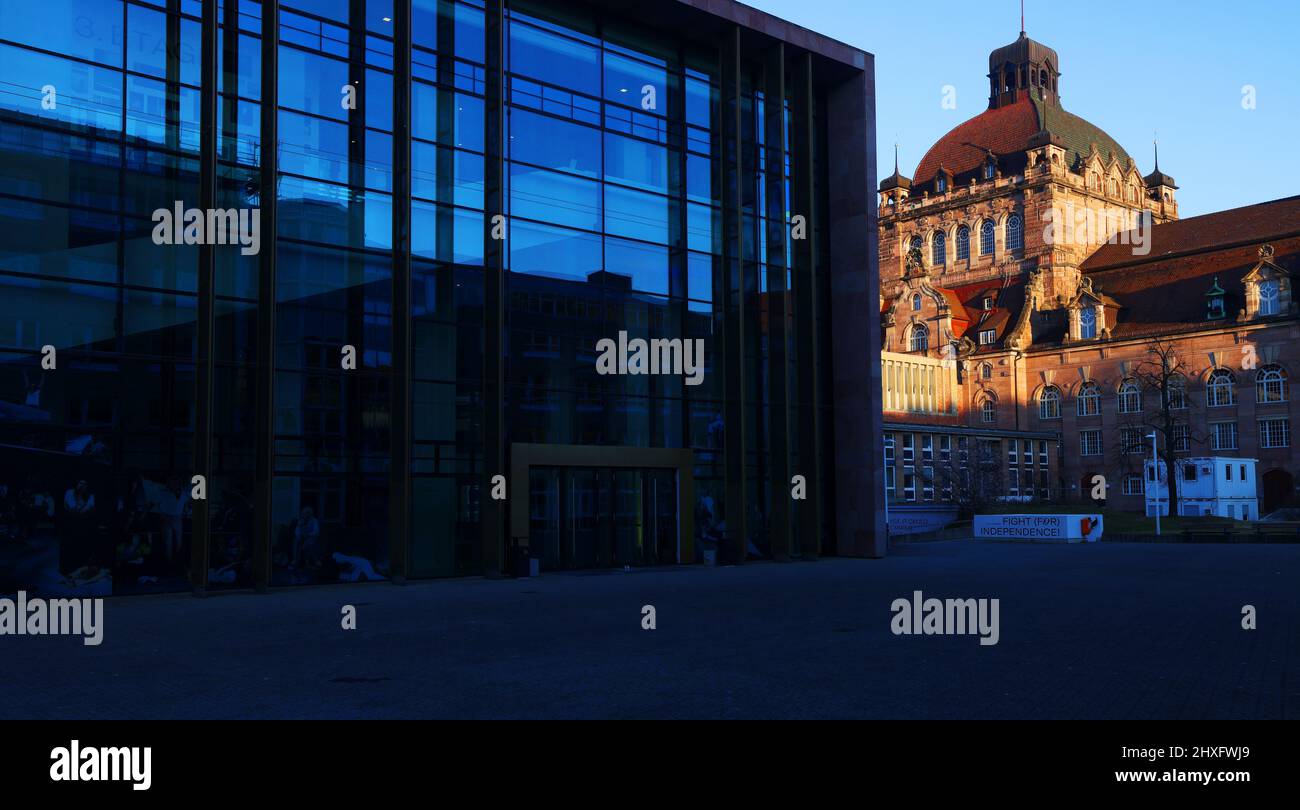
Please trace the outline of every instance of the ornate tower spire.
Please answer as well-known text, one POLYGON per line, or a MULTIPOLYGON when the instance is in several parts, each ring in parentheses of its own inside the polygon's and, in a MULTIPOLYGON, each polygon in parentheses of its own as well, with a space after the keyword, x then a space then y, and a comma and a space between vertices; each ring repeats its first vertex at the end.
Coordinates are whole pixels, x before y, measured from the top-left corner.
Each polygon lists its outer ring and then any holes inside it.
POLYGON ((1051 48, 1028 37, 1022 29, 1016 41, 993 51, 989 58, 990 108, 996 108, 1010 104, 1028 94, 1050 103, 1058 103, 1058 80, 1060 76, 1060 61, 1056 52, 1051 48))

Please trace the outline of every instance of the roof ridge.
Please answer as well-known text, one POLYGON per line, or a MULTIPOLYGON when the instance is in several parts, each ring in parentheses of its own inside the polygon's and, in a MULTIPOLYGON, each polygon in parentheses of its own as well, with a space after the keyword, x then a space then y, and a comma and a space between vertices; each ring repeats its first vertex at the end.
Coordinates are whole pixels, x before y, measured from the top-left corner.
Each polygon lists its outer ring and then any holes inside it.
MULTIPOLYGON (((1223 252, 1240 248, 1257 245, 1264 241, 1300 238, 1300 228, 1290 232, 1277 233, 1237 240, 1232 242, 1218 243, 1188 249, 1138 257, 1132 260, 1110 264, 1104 264, 1094 269, 1083 268, 1083 272, 1088 275, 1095 275, 1117 270, 1125 270, 1140 265, 1204 254, 1223 252)), ((1083 264, 1088 264, 1086 259, 1083 264)))

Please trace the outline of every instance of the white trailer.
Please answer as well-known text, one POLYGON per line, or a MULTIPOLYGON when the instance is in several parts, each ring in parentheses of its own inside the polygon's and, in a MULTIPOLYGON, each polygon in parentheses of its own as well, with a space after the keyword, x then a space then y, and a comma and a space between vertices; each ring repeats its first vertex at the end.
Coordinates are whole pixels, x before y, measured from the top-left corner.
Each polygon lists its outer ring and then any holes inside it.
MULTIPOLYGON (((1256 459, 1225 457, 1178 458, 1174 466, 1177 477, 1177 514, 1181 516, 1217 516, 1240 520, 1255 520, 1259 518, 1257 492, 1256 459)), ((1169 489, 1165 462, 1160 460, 1158 467, 1149 458, 1144 465, 1144 475, 1146 510, 1148 516, 1169 514, 1169 489)))

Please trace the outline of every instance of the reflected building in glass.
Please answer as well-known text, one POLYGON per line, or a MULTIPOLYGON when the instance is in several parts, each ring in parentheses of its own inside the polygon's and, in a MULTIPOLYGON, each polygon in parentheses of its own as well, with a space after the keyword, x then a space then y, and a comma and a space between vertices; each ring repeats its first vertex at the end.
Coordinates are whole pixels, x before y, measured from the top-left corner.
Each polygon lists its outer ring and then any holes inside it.
POLYGON ((878 285, 876 271, 874 76, 871 55, 735 3, 692 0, 641 4, 550 0, 47 0, 38 17, 17 0, 0 0, 0 570, 0 592, 99 595, 596 568, 883 554, 878 285), (602 373, 605 342, 666 352, 701 346, 700 373, 602 373), (179 208, 202 220, 163 221, 179 208))

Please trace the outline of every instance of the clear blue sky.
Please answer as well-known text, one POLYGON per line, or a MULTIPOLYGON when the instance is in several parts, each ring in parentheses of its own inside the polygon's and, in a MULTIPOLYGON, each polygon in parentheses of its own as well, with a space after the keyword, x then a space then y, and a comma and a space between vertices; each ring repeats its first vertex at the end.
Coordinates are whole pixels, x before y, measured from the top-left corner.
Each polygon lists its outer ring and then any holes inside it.
MULTIPOLYGON (((1152 138, 1158 131, 1161 169, 1178 181, 1180 213, 1184 217, 1300 194, 1300 8, 1299 0, 1093 0, 1071 3, 1025 0, 1027 35, 1057 50, 1061 60, 1061 94, 1065 108, 1106 130, 1133 156, 1144 175, 1153 169, 1152 138), (1256 87, 1256 109, 1242 109, 1243 85, 1256 87)), ((928 148, 952 127, 987 108, 988 52, 1015 40, 1020 31, 1020 0, 925 0, 743 0, 750 5, 861 48, 876 55, 878 160, 882 177, 893 170, 893 141, 900 142, 900 169, 909 177, 928 148), (957 110, 942 109, 941 96, 945 84, 957 88, 957 110)))

